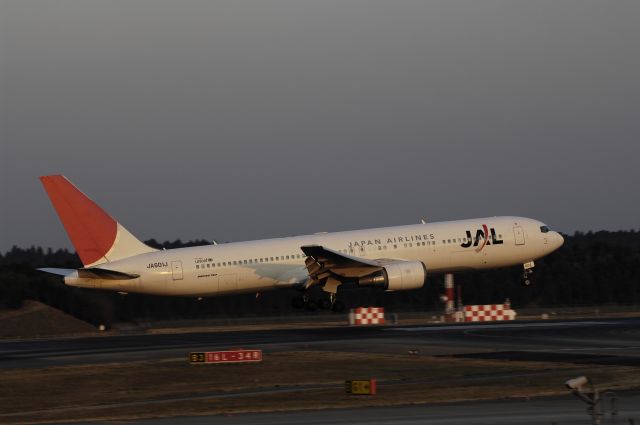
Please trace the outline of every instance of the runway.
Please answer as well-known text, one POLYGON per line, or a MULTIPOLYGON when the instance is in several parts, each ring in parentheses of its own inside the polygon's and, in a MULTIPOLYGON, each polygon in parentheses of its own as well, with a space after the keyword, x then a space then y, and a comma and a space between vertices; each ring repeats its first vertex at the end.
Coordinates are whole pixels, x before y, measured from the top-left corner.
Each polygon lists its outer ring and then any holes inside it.
POLYGON ((566 362, 640 366, 640 318, 615 318, 598 320, 515 322, 487 324, 461 324, 420 326, 350 327, 345 326, 325 328, 254 331, 200 332, 169 334, 149 334, 0 342, 0 368, 27 368, 69 364, 80 364, 185 357, 189 351, 213 350, 227 348, 262 348, 265 353, 292 350, 322 350, 394 353, 416 350, 422 355, 498 358, 516 360, 559 361, 566 362))
MULTIPOLYGON (((527 400, 515 400, 483 402, 474 402, 421 406, 377 407, 317 411, 281 412, 276 413, 225 415, 146 420, 140 421, 127 421, 128 424, 153 425, 185 424, 200 425, 208 424, 215 425, 314 425, 318 424, 337 425, 527 425, 551 424, 564 425, 580 425, 591 422, 583 403, 570 396, 527 400)), ((640 422, 640 394, 628 392, 617 394, 617 423, 628 424, 630 419, 634 419, 636 424, 640 422)), ((604 423, 611 423, 611 415, 607 405, 604 423)))
MULTIPOLYGON (((551 388, 560 388, 567 377, 563 372, 567 363, 580 364, 570 372, 587 374, 594 365, 635 366, 640 366, 640 318, 608 318, 564 321, 507 322, 484 324, 443 324, 407 326, 302 328, 254 331, 189 332, 165 334, 146 334, 0 342, 0 368, 10 372, 14 369, 26 370, 64 365, 135 362, 141 360, 154 360, 140 363, 156 365, 186 362, 188 352, 238 348, 261 348, 266 356, 297 352, 358 353, 368 356, 375 353, 407 355, 408 350, 417 351, 417 356, 433 356, 546 362, 558 364, 512 372, 508 370, 489 370, 460 375, 447 381, 447 386, 461 388, 521 380, 544 376, 551 380, 551 388)), ((462 402, 451 405, 431 404, 423 398, 418 406, 351 408, 279 413, 221 415, 144 420, 139 423, 285 424, 450 424, 537 424, 541 423, 576 424, 586 422, 585 405, 569 396, 528 400, 502 400, 491 402, 462 402)), ((41 414, 45 417, 73 417, 74 412, 99 416, 103 411, 112 414, 119 409, 148 412, 157 408, 166 408, 167 403, 212 403, 233 400, 241 405, 253 398, 274 397, 278 400, 310 394, 340 394, 342 383, 313 381, 302 385, 297 383, 253 388, 249 385, 237 390, 211 387, 207 390, 193 393, 179 391, 158 397, 128 399, 109 393, 109 401, 47 406, 31 411, 31 415, 41 414)), ((383 387, 393 395, 396 387, 406 391, 408 385, 437 387, 441 384, 428 376, 423 380, 412 378, 410 384, 405 380, 386 377, 383 387)), ((640 393, 627 391, 620 398, 620 411, 640 422, 640 393)), ((20 412, 3 414, 1 420, 10 421, 21 416, 20 412)))

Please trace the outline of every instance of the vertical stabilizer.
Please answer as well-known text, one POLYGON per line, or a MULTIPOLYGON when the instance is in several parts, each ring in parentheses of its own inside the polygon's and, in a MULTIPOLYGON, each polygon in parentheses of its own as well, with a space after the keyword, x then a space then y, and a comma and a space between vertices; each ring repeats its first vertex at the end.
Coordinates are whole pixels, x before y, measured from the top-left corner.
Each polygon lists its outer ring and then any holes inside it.
POLYGON ((78 189, 62 175, 39 177, 61 221, 83 264, 87 267, 121 259, 155 250, 141 242, 110 216, 101 208, 78 189))

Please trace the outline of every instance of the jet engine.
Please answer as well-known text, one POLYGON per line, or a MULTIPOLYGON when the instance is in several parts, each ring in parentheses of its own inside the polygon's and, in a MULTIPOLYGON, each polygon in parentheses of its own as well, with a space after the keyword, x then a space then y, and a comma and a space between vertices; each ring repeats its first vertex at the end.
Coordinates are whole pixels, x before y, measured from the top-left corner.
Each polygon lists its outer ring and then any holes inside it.
POLYGON ((382 270, 367 276, 363 277, 358 280, 358 285, 379 288, 390 291, 396 291, 416 289, 421 288, 426 281, 427 273, 425 265, 419 261, 398 261, 384 265, 382 270))

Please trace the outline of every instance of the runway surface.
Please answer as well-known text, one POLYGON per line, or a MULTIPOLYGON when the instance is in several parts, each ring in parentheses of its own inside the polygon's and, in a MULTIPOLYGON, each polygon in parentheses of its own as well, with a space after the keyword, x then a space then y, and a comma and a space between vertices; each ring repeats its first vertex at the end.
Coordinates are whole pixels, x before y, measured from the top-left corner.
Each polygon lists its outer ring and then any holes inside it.
MULTIPOLYGON (((640 317, 563 321, 507 322, 501 323, 371 327, 339 327, 253 331, 193 332, 166 334, 148 334, 0 342, 0 368, 31 368, 70 364, 90 364, 108 362, 186 358, 188 352, 235 348, 261 348, 266 353, 303 350, 392 353, 405 353, 409 350, 418 350, 419 355, 542 361, 583 364, 600 364, 640 366, 640 317)), ((251 425, 326 424, 465 424, 580 424, 589 422, 583 403, 569 396, 528 401, 506 400, 490 402, 457 403, 453 405, 409 406, 387 408, 362 408, 296 412, 174 418, 132 421, 126 423, 155 424, 247 424, 251 425)), ((627 418, 633 418, 640 425, 640 392, 627 392, 619 395, 620 423, 629 423, 627 418)), ((294 391, 282 386, 278 391, 294 391)))
MULTIPOLYGON (((193 417, 180 417, 126 422, 127 424, 152 425, 186 424, 201 425, 207 424, 216 425, 314 425, 319 424, 338 425, 523 425, 555 424, 560 425, 582 425, 590 422, 591 418, 586 413, 585 404, 570 396, 565 397, 501 401, 459 403, 444 405, 381 407, 276 413, 225 415, 193 417)), ((636 424, 640 424, 640 393, 617 393, 617 424, 630 424, 629 419, 633 419, 636 424)), ((603 424, 612 423, 609 399, 607 399, 603 424)))
POLYGON ((399 353, 417 349, 421 355, 437 355, 583 363, 596 364, 640 365, 640 318, 616 318, 599 320, 516 322, 507 323, 377 327, 373 328, 347 327, 253 331, 201 332, 170 334, 148 334, 49 340, 9 341, 0 342, 0 368, 25 368, 69 364, 80 364, 185 357, 189 351, 201 351, 229 348, 261 348, 266 352, 310 350, 362 351, 386 353, 399 353))

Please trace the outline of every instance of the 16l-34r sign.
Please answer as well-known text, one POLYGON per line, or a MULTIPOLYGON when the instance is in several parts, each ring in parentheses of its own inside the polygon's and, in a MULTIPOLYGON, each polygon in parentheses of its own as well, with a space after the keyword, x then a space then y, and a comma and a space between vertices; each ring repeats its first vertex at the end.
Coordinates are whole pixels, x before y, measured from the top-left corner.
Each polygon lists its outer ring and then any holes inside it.
POLYGON ((194 364, 211 363, 235 363, 258 362, 262 362, 262 350, 232 350, 228 351, 200 352, 190 352, 190 363, 194 364))

